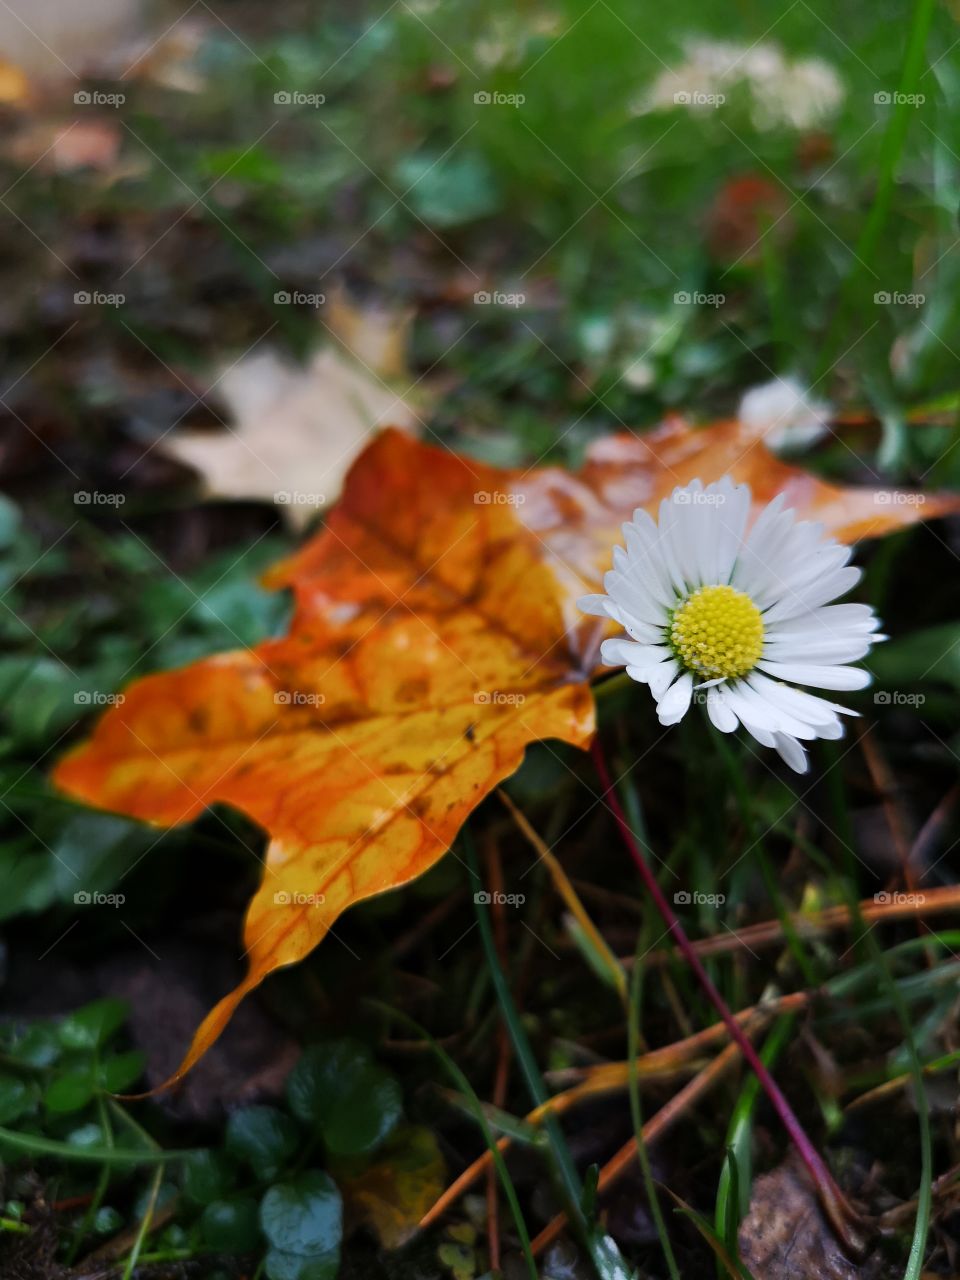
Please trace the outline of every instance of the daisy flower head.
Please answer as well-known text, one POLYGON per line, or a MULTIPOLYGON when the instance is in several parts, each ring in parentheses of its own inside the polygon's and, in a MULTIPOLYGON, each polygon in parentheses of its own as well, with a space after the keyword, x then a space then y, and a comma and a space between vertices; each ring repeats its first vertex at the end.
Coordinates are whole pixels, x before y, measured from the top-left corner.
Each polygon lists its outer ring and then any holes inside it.
POLYGON ((882 636, 877 633, 879 623, 868 604, 830 603, 853 588, 862 572, 848 563, 853 550, 825 535, 823 525, 798 519, 781 494, 765 507, 747 533, 751 504, 751 489, 727 477, 705 486, 696 479, 661 502, 658 522, 640 508, 623 528, 626 547, 614 547, 612 569, 604 576, 604 594, 584 596, 577 604, 584 612, 610 618, 623 627, 628 636, 604 640, 600 657, 607 666, 625 666, 629 677, 650 687, 662 725, 679 723, 694 699, 704 702, 710 721, 723 733, 742 727, 763 746, 775 748, 792 769, 805 773, 808 761, 801 742, 844 735, 839 715, 857 713, 796 686, 842 691, 861 689, 870 682, 869 672, 854 666, 882 636))

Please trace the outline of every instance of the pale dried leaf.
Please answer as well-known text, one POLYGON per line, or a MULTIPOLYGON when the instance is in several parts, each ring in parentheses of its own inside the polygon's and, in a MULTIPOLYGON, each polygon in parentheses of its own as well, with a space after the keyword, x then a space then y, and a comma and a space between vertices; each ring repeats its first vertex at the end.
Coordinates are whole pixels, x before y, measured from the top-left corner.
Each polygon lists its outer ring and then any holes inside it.
POLYGON ((418 419, 406 401, 344 353, 332 347, 318 352, 305 369, 294 367, 272 352, 259 352, 239 362, 223 374, 215 388, 226 409, 230 426, 220 431, 177 431, 163 439, 162 449, 201 472, 211 496, 278 502, 295 528, 301 528, 339 495, 346 473, 371 436, 384 426, 395 425, 412 431, 418 419))

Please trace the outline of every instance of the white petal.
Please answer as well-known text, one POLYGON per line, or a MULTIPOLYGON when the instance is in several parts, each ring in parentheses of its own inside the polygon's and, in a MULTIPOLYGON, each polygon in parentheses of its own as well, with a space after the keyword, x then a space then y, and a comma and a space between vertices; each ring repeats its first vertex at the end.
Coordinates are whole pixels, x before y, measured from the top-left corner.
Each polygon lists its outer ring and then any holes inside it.
POLYGON ((751 736, 763 746, 770 748, 775 747, 775 734, 771 731, 765 728, 761 727, 746 719, 741 720, 744 727, 751 736))
POLYGON ((581 611, 590 615, 605 616, 612 616, 609 612, 609 598, 604 594, 591 594, 580 597, 576 602, 576 607, 581 611))
POLYGON ((670 657, 670 650, 665 646, 645 645, 620 638, 604 640, 601 646, 601 659, 604 664, 610 666, 628 666, 645 667, 659 663, 670 657))
POLYGON ((751 594, 754 586, 763 583, 766 567, 793 527, 794 519, 792 511, 782 511, 786 496, 779 494, 761 512, 740 550, 731 580, 732 585, 751 594))
POLYGON ((762 545, 769 535, 770 531, 780 517, 786 500, 785 494, 779 493, 761 510, 745 543, 745 548, 750 548, 762 545))
POLYGON ((788 765, 792 769, 798 773, 806 773, 809 767, 805 750, 795 738, 783 733, 778 733, 775 737, 775 747, 781 757, 788 765))
POLYGON ((761 659, 757 667, 778 679, 819 688, 851 691, 863 688, 870 683, 871 677, 869 672, 861 668, 838 666, 818 666, 801 663, 788 664, 768 661, 761 659))
POLYGON ((858 713, 809 693, 775 681, 755 670, 749 677, 750 684, 771 702, 780 706, 791 714, 817 728, 819 736, 825 736, 821 729, 838 723, 837 713, 854 715, 858 713))
POLYGON ((782 599, 763 615, 765 625, 782 620, 786 620, 808 612, 849 591, 860 579, 861 569, 850 566, 845 566, 825 575, 803 590, 791 593, 782 599))
POLYGON ((717 484, 710 484, 701 496, 705 501, 693 507, 690 517, 692 550, 696 587, 718 582, 716 564, 716 545, 720 522, 720 508, 726 497, 717 484))
POLYGON ((825 726, 818 726, 817 731, 820 738, 831 740, 835 740, 843 737, 845 732, 845 725, 838 719, 834 722, 825 726))
POLYGON ((582 597, 581 600, 598 600, 606 602, 604 614, 627 630, 632 639, 645 643, 657 642, 662 638, 664 626, 666 622, 666 613, 659 623, 645 623, 638 620, 625 609, 616 604, 613 600, 606 596, 582 597))
POLYGON ((850 605, 825 605, 788 621, 776 622, 766 627, 766 636, 769 641, 819 639, 827 637, 876 637, 879 621, 868 606, 850 605), (865 614, 844 614, 848 608, 854 610, 865 609, 865 614))
POLYGON ((804 630, 808 627, 815 627, 834 633, 846 634, 853 631, 862 631, 873 632, 881 624, 869 605, 856 603, 825 604, 814 610, 808 615, 792 621, 777 624, 777 632, 786 635, 792 634, 796 630, 804 630))
POLYGON ((791 714, 775 702, 764 697, 748 680, 738 683, 737 692, 746 710, 744 714, 750 722, 774 733, 784 732, 801 739, 811 739, 817 737, 815 728, 803 720, 791 714))
POLYGON ((794 553, 790 564, 782 566, 777 578, 777 589, 784 596, 805 594, 810 586, 823 580, 826 576, 847 565, 852 555, 852 547, 834 543, 810 548, 799 549, 794 553))
MULTIPOLYGON (((654 699, 659 700, 680 671, 679 664, 672 658, 656 666, 646 669, 642 680, 649 684, 650 690, 654 699)), ((630 674, 631 668, 627 668, 630 674)))
POLYGON ((646 512, 639 508, 634 514, 634 521, 623 524, 623 531, 630 568, 629 577, 645 584, 650 595, 661 605, 671 604, 676 594, 660 552, 656 524, 646 512))
POLYGON ((765 643, 763 647, 763 656, 766 660, 788 662, 803 661, 825 665, 848 663, 858 661, 868 653, 873 642, 872 637, 854 636, 850 638, 821 638, 817 640, 809 639, 805 642, 792 641, 765 643))
POLYGON ((658 717, 662 725, 671 725, 679 722, 689 708, 693 686, 693 680, 691 675, 685 671, 659 700, 657 706, 658 717))
POLYGON ((655 624, 640 622, 625 612, 621 618, 621 623, 633 641, 645 644, 658 644, 663 641, 666 618, 663 623, 655 624))
POLYGON ((632 557, 642 558, 647 555, 657 539, 657 530, 655 522, 651 518, 643 519, 646 514, 642 509, 637 509, 632 520, 625 522, 622 526, 622 531, 628 554, 632 557))
POLYGON ((693 481, 688 487, 675 489, 670 499, 665 499, 660 506, 660 548, 672 582, 683 595, 687 594, 695 584, 696 574, 696 564, 693 551, 691 516, 694 511, 693 503, 685 500, 703 490, 700 481, 693 481))
MULTIPOLYGON (((825 569, 828 564, 838 566, 850 556, 850 550, 831 540, 824 542, 820 525, 809 522, 795 523, 793 511, 782 512, 764 543, 753 545, 743 571, 749 570, 749 594, 765 609, 792 589, 796 591, 819 559, 825 569)), ((820 570, 815 570, 815 576, 820 576, 820 570)))
POLYGON ((738 718, 730 708, 722 689, 714 687, 710 689, 707 694, 706 706, 708 717, 717 729, 725 733, 730 733, 738 727, 738 718))
POLYGON ((628 576, 618 569, 612 569, 605 574, 603 584, 606 592, 620 608, 642 622, 655 623, 663 617, 663 606, 656 601, 649 591, 646 585, 628 576))
POLYGON ((821 540, 819 527, 805 523, 792 529, 773 553, 763 549, 757 555, 764 562, 757 567, 751 593, 764 610, 768 609, 782 598, 803 595, 809 586, 845 564, 851 555, 851 550, 832 541, 825 543, 821 540))
POLYGON ((732 711, 739 719, 747 731, 762 745, 770 747, 774 745, 773 733, 772 729, 757 723, 743 694, 741 684, 726 686, 724 693, 727 703, 732 711))
POLYGON ((743 539, 751 504, 751 491, 747 484, 736 485, 726 476, 727 485, 724 491, 725 501, 719 517, 716 540, 715 581, 719 583, 729 583, 743 539))

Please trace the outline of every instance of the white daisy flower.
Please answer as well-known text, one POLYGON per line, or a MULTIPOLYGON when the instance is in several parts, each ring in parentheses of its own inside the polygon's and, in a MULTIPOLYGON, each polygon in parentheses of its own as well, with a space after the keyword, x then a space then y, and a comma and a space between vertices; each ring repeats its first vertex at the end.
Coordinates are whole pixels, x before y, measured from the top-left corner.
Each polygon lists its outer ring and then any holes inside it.
POLYGON ((683 62, 660 73, 647 93, 633 108, 637 114, 660 110, 673 110, 679 105, 705 110, 725 101, 726 93, 742 85, 748 94, 752 120, 757 129, 767 131, 784 127, 805 130, 815 127, 834 114, 843 103, 846 93, 844 83, 833 66, 818 58, 789 60, 775 42, 757 42, 748 46, 728 41, 696 39, 685 42, 683 62))
POLYGON ((658 522, 640 508, 623 528, 626 548, 614 547, 613 568, 604 577, 605 594, 584 596, 577 604, 584 612, 614 619, 630 636, 603 641, 601 660, 608 666, 624 665, 630 678, 649 685, 662 725, 680 722, 698 691, 713 725, 727 734, 741 725, 762 745, 775 748, 792 769, 805 773, 808 763, 801 741, 841 738, 844 729, 837 713, 858 714, 794 686, 803 684, 826 690, 856 690, 870 683, 869 672, 846 664, 860 660, 879 639, 877 618, 867 604, 830 604, 857 584, 862 572, 848 563, 853 550, 824 535, 822 524, 799 520, 780 495, 764 508, 747 534, 751 489, 727 477, 705 486, 697 479, 661 502, 658 522))
POLYGON ((828 432, 832 409, 826 402, 813 399, 809 391, 795 377, 779 377, 750 389, 742 396, 737 417, 751 432, 763 438, 770 449, 804 448, 814 443, 828 432))

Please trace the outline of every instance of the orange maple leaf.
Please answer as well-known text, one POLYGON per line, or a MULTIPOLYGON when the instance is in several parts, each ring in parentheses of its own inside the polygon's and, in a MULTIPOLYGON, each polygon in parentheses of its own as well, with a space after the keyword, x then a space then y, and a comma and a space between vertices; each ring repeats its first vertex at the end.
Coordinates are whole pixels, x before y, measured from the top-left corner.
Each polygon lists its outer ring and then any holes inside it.
POLYGON ((269 835, 263 879, 245 917, 247 977, 206 1016, 175 1078, 190 1068, 222 1031, 238 1002, 271 971, 304 958, 348 906, 419 877, 448 850, 465 818, 494 787, 518 767, 529 742, 552 737, 584 748, 595 730, 590 682, 599 642, 596 620, 583 619, 573 604, 579 594, 597 587, 624 518, 697 475, 706 482, 728 472, 752 485, 757 504, 786 489, 791 505, 818 517, 840 538, 874 536, 959 506, 960 500, 926 495, 925 503, 882 501, 875 490, 832 487, 777 459, 736 421, 695 430, 676 417, 645 436, 613 436, 596 443, 578 476, 555 467, 505 472, 387 431, 354 464, 341 501, 320 533, 268 575, 269 585, 292 588, 296 609, 288 636, 137 681, 100 720, 92 736, 61 760, 54 778, 71 796, 163 826, 189 821, 218 800, 249 814, 269 835))

